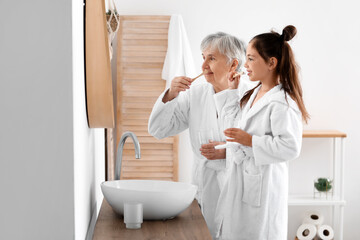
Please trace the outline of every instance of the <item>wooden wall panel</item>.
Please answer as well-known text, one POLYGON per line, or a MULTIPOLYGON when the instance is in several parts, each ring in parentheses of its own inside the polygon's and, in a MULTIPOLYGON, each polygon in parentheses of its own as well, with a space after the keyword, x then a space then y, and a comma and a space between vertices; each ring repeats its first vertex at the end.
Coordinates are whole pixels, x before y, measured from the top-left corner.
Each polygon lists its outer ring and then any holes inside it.
POLYGON ((147 126, 149 117, 153 106, 158 97, 165 88, 165 81, 161 79, 161 73, 167 50, 167 45, 168 31, 170 16, 120 16, 120 27, 118 32, 117 79, 117 136, 116 147, 122 134, 124 131, 131 131, 135 133, 139 140, 141 148, 141 159, 135 159, 134 146, 131 139, 128 139, 124 147, 121 179, 146 179, 167 180, 178 181, 178 137, 171 137, 159 140, 149 135, 147 126))

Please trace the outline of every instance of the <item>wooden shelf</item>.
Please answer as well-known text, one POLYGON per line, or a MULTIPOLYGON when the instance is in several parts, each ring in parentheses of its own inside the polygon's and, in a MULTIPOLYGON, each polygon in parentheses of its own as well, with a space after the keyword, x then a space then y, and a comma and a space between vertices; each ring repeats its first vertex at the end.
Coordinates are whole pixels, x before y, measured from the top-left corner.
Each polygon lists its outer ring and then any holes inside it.
POLYGON ((338 196, 330 196, 326 199, 325 197, 319 198, 314 198, 313 196, 307 195, 290 195, 288 201, 288 205, 291 206, 345 206, 346 202, 345 200, 341 200, 338 196))
POLYGON ((333 138, 333 160, 332 158, 333 166, 333 176, 337 176, 335 178, 339 180, 337 188, 339 189, 339 193, 334 194, 334 196, 330 195, 328 197, 324 196, 314 198, 313 194, 301 195, 295 195, 290 194, 288 200, 288 206, 291 207, 295 206, 308 207, 320 207, 324 206, 332 208, 332 225, 335 229, 335 235, 334 239, 343 240, 344 216, 344 207, 346 204, 344 197, 344 157, 345 159, 344 144, 345 138, 347 137, 346 133, 341 132, 336 130, 303 130, 303 138, 333 138), (340 222, 336 223, 336 218, 340 222), (334 210, 338 208, 338 212, 334 210), (341 138, 336 140, 335 138, 341 138), (338 150, 340 151, 338 154, 338 150))
POLYGON ((304 130, 303 133, 303 138, 345 138, 348 136, 344 133, 336 130, 304 130))

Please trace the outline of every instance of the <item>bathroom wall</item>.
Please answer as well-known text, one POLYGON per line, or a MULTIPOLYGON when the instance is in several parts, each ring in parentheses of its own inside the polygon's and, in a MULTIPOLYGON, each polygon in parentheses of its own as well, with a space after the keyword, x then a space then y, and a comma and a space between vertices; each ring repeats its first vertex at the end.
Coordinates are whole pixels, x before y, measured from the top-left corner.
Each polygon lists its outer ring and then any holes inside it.
POLYGON ((105 180, 105 158, 104 129, 89 129, 87 121, 85 95, 84 62, 84 41, 83 18, 84 14, 83 9, 83 1, 72 0, 72 43, 73 83, 73 124, 74 138, 74 201, 75 233, 75 239, 92 239, 93 228, 95 224, 97 215, 100 209, 103 197, 100 187, 100 183, 105 180))
MULTIPOLYGON (((360 51, 360 23, 357 17, 357 5, 355 1, 346 0, 342 1, 333 0, 303 1, 271 0, 245 1, 232 0, 226 1, 211 0, 192 1, 188 0, 178 1, 157 0, 147 1, 115 0, 119 13, 125 15, 161 15, 182 14, 195 60, 196 67, 200 73, 202 60, 199 46, 201 41, 207 34, 219 31, 227 32, 235 35, 247 42, 256 34, 268 31, 273 28, 280 30, 288 24, 296 25, 299 33, 291 43, 298 63, 301 68, 301 75, 306 106, 311 115, 311 119, 304 129, 337 129, 348 134, 346 141, 345 196, 346 197, 344 239, 355 239, 360 235, 360 231, 356 224, 359 220, 360 210, 360 191, 357 185, 360 179, 357 171, 360 167, 360 161, 357 161, 360 151, 358 144, 360 140, 360 109, 357 105, 358 100, 357 91, 360 87, 360 71, 358 58, 360 51)), ((307 170, 310 164, 322 161, 322 164, 316 164, 320 168, 327 166, 327 161, 331 161, 331 142, 324 139, 313 140, 305 139, 302 156, 290 164, 290 176, 295 177, 290 182, 290 191, 303 190, 305 180, 311 189, 313 175, 307 170)), ((183 144, 179 147, 187 150, 186 156, 179 156, 180 181, 190 181, 190 170, 188 162, 191 156, 189 147, 183 144), (186 162, 185 167, 180 164, 186 162)), ((305 209, 296 209, 290 212, 290 218, 299 219, 299 213, 305 209)))
POLYGON ((0 176, 0 210, 0 239, 31 239, 48 240, 85 239, 92 219, 96 216, 102 201, 99 183, 104 180, 104 131, 100 129, 89 129, 87 125, 83 69, 83 58, 82 1, 47 1, 43 0, 27 1, 18 1, 0 0, 0 176))
POLYGON ((73 123, 71 25, 71 3, 62 1, 17 1, 1 0, 0 5, 0 85, 0 107, 1 111, 0 124, 0 183, 1 195, 0 202, 1 212, 0 217, 1 239, 72 239, 74 234, 74 166, 73 123))

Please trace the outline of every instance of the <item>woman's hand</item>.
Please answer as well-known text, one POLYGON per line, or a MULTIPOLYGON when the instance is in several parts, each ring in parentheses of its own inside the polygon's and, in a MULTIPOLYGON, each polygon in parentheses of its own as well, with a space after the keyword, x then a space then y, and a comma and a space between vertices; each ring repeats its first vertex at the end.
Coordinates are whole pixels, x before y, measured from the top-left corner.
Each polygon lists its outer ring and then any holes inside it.
POLYGON ((240 81, 241 76, 238 72, 234 71, 232 71, 227 74, 228 84, 229 89, 237 89, 240 81), (237 75, 234 79, 234 75, 237 74, 237 75))
POLYGON ((172 80, 170 88, 166 93, 163 98, 163 101, 164 103, 173 99, 177 97, 181 91, 185 91, 185 90, 189 89, 192 81, 192 79, 184 76, 179 76, 181 77, 176 77, 172 80))
POLYGON ((226 157, 226 149, 217 149, 213 148, 217 145, 224 144, 226 143, 224 142, 210 141, 210 143, 201 145, 200 151, 202 155, 208 159, 208 160, 225 159, 226 157))
POLYGON ((252 136, 246 132, 238 128, 229 128, 225 130, 224 133, 226 137, 233 138, 231 139, 227 139, 228 142, 236 142, 241 144, 245 146, 249 146, 252 147, 252 136))

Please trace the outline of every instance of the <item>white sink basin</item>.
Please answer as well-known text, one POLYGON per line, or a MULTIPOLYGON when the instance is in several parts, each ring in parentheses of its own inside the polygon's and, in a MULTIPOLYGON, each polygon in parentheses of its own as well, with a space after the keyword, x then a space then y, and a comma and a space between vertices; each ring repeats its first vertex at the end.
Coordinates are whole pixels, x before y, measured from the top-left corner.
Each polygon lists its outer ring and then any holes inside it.
POLYGON ((117 180, 113 181, 102 182, 101 187, 104 197, 116 213, 123 215, 123 207, 125 202, 138 202, 143 204, 143 218, 146 220, 156 220, 173 218, 187 208, 193 201, 197 190, 196 186, 191 184, 178 182, 151 180, 117 180))

